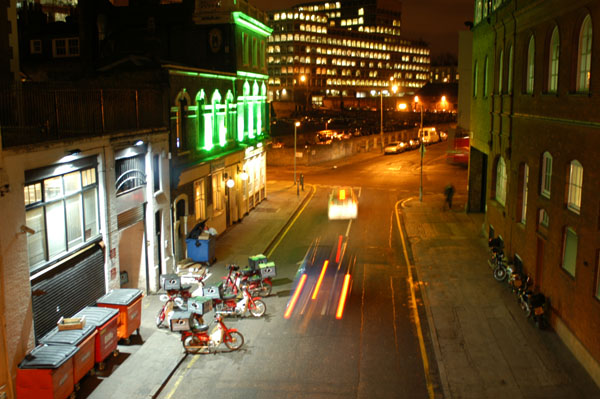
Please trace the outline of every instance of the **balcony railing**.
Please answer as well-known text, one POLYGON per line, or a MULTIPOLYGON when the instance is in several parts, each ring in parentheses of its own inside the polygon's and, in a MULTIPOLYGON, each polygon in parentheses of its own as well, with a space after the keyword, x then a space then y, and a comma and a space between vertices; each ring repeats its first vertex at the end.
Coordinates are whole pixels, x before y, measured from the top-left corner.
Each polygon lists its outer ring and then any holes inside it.
POLYGON ((52 88, 38 85, 32 86, 25 85, 19 88, 13 87, 0 87, 0 124, 3 148, 68 139, 77 139, 127 131, 168 128, 168 112, 167 98, 162 90, 155 88, 132 89, 108 88, 52 88))

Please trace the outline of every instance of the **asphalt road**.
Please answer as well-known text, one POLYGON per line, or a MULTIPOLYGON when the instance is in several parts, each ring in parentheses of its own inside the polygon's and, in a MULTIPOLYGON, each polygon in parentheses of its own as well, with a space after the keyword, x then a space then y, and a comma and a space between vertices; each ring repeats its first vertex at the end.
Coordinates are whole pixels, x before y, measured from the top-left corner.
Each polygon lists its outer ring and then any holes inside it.
MULTIPOLYGON (((161 392, 160 398, 347 398, 433 398, 432 392, 439 391, 439 377, 431 353, 424 313, 420 299, 411 286, 416 271, 407 269, 406 258, 411 255, 399 232, 399 221, 394 211, 399 201, 418 194, 420 179, 420 158, 417 150, 401 154, 374 157, 360 162, 301 169, 307 184, 314 184, 316 192, 269 257, 278 264, 278 275, 274 283, 273 295, 265 299, 268 315, 263 319, 226 319, 227 325, 243 332, 247 344, 238 352, 188 356, 161 392), (352 221, 329 221, 327 217, 327 196, 334 185, 351 185, 359 198, 358 218, 352 221), (347 299, 340 301, 347 280, 347 299)), ((445 144, 427 147, 423 182, 424 192, 439 192, 449 179, 465 185, 466 170, 449 166, 441 160, 445 153, 445 144)), ((283 178, 290 172, 289 168, 269 169, 267 173, 283 178)))

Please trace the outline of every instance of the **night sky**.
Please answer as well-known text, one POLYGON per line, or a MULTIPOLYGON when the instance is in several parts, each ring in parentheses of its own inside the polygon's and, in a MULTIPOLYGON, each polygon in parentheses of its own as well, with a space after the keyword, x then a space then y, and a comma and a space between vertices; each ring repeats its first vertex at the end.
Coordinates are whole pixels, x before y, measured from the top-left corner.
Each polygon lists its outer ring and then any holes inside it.
MULTIPOLYGON (((402 34, 404 38, 415 40, 421 39, 429 44, 431 51, 432 59, 447 53, 457 56, 458 50, 458 31, 467 29, 463 22, 473 20, 474 0, 402 0, 402 34)), ((311 2, 306 0, 249 0, 250 4, 266 11, 289 8, 294 5, 311 2)), ((381 4, 399 3, 393 0, 384 0, 381 4)))

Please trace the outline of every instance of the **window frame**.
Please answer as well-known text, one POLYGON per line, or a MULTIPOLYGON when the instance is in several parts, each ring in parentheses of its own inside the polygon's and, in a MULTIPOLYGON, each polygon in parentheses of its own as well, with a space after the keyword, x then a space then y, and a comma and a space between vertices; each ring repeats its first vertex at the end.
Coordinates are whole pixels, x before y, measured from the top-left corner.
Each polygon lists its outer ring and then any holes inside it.
POLYGON ((505 206, 506 204, 506 196, 507 180, 508 180, 506 168, 506 164, 503 157, 499 156, 496 166, 495 195, 494 198, 500 205, 505 206))
POLYGON ((525 94, 533 94, 535 79, 535 42, 534 35, 531 35, 528 44, 526 58, 526 63, 525 86, 525 94))
POLYGON ((570 161, 569 170, 568 180, 567 199, 567 209, 577 214, 580 214, 581 206, 582 193, 583 175, 583 167, 581 163, 577 160, 570 161))
POLYGON ((561 268, 566 272, 572 277, 575 278, 576 274, 576 270, 578 247, 578 237, 577 233, 573 227, 565 226, 563 234, 563 242, 562 255, 561 268), (574 237, 575 241, 574 246, 574 253, 571 253, 573 247, 569 245, 568 237, 574 237))
POLYGON ((514 57, 514 48, 512 44, 511 44, 509 48, 508 70, 507 85, 507 92, 511 94, 513 93, 514 67, 513 69, 514 57))
POLYGON ((528 194, 529 171, 529 167, 527 163, 523 163, 520 172, 520 179, 521 185, 519 207, 520 212, 519 219, 519 223, 525 225, 526 223, 527 212, 528 194))
POLYGON ((560 36, 558 26, 555 26, 552 32, 549 44, 548 75, 547 89, 548 93, 556 93, 558 88, 559 61, 560 53, 560 36))
POLYGON ((576 91, 579 93, 589 93, 591 73, 592 41, 593 39, 592 23, 590 15, 588 13, 582 22, 579 33, 578 40, 578 44, 576 78, 576 91))
POLYGON ((475 60, 473 70, 473 91, 472 96, 473 94, 473 98, 477 98, 477 94, 478 86, 477 88, 478 80, 478 60, 475 60))
POLYGON ((540 195, 546 198, 551 199, 551 190, 552 168, 553 158, 551 154, 546 150, 542 155, 541 173, 540 174, 541 179, 540 184, 540 195))
POLYGON ((504 69, 503 65, 504 59, 503 61, 504 55, 504 51, 502 48, 500 51, 499 58, 498 67, 499 65, 498 84, 498 94, 502 94, 503 92, 503 75, 504 69))

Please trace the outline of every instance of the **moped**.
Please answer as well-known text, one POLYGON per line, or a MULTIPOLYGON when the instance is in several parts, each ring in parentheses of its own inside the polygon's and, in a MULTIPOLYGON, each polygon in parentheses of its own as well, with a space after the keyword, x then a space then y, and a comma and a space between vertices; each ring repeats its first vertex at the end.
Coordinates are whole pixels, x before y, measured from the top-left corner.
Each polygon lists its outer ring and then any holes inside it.
POLYGON ((199 276, 192 277, 198 284, 198 288, 191 293, 191 285, 182 285, 181 277, 172 276, 171 278, 178 280, 179 284, 175 283, 176 289, 167 289, 165 294, 160 295, 160 299, 163 303, 163 305, 158 312, 155 320, 157 327, 161 327, 166 319, 168 323, 169 316, 175 307, 181 309, 185 308, 185 304, 189 298, 202 295, 202 290, 204 286, 204 282, 211 276, 211 273, 206 274, 206 269, 203 274, 199 276))
POLYGON ((242 284, 241 288, 242 294, 242 298, 238 300, 236 294, 224 294, 222 299, 213 298, 216 313, 226 316, 244 316, 248 310, 253 317, 260 317, 264 315, 266 311, 266 305, 260 297, 253 297, 250 293, 248 287, 242 284))
POLYGON ((186 331, 181 331, 181 338, 182 344, 186 352, 192 354, 200 353, 204 354, 209 353, 216 353, 218 347, 222 342, 231 351, 237 350, 243 346, 244 342, 244 338, 242 334, 235 329, 228 328, 223 321, 223 316, 216 313, 215 318, 216 327, 210 332, 208 331, 211 326, 203 324, 202 319, 199 315, 195 315, 192 324, 191 329, 186 331))

